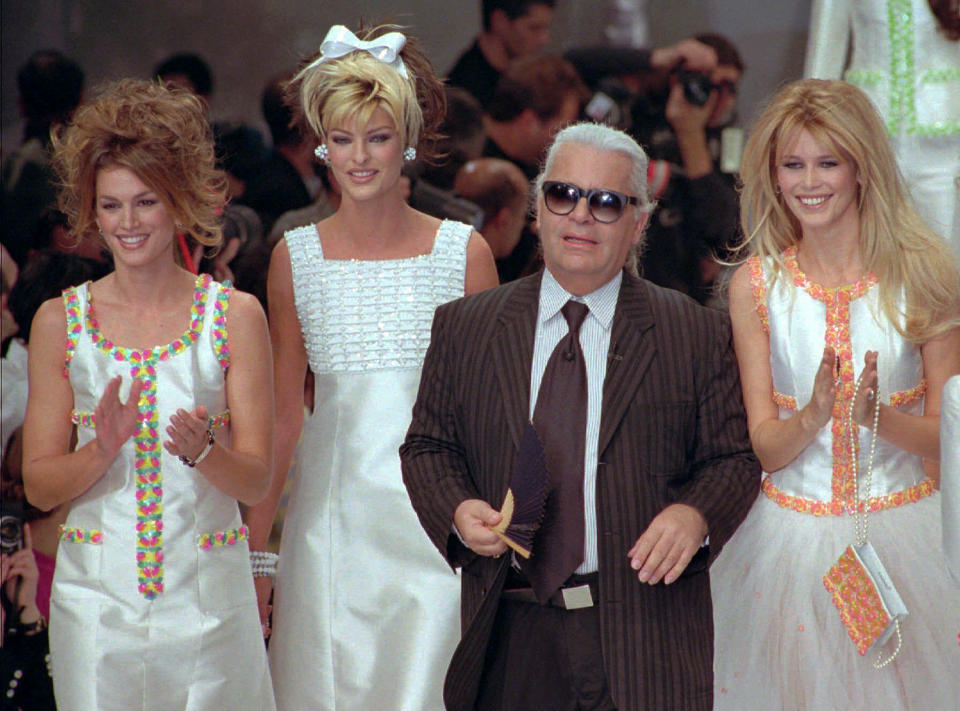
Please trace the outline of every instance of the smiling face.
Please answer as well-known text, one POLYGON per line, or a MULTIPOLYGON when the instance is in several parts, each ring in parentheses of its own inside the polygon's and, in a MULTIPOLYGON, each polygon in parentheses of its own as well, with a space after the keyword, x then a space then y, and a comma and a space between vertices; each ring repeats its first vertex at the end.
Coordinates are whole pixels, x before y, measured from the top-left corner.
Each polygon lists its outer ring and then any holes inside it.
POLYGON ((145 266, 160 260, 172 260, 172 244, 176 230, 174 217, 155 192, 148 186, 130 169, 119 166, 108 166, 98 170, 95 183, 95 199, 97 224, 118 266, 122 264, 134 267, 145 266))
POLYGON ((325 141, 329 152, 329 169, 341 187, 342 195, 358 201, 382 196, 386 192, 400 189, 400 176, 403 163, 403 141, 389 113, 379 106, 362 126, 356 117, 330 128, 325 141))
MULTIPOLYGON (((625 264, 630 248, 640 240, 648 214, 633 206, 627 206, 618 220, 611 223, 598 222, 591 214, 585 198, 581 197, 574 209, 566 215, 557 215, 547 210, 541 193, 537 202, 537 216, 545 265, 564 288, 574 295, 588 294, 606 284, 625 264)), ((583 190, 606 189, 632 195, 630 180, 633 166, 629 156, 615 151, 601 150, 585 144, 570 142, 559 147, 550 171, 544 180, 570 182, 583 190)))
POLYGON ((785 204, 801 225, 804 237, 826 234, 841 234, 858 233, 859 226, 857 170, 851 160, 818 140, 807 129, 801 129, 792 142, 788 142, 777 163, 776 178, 785 204))

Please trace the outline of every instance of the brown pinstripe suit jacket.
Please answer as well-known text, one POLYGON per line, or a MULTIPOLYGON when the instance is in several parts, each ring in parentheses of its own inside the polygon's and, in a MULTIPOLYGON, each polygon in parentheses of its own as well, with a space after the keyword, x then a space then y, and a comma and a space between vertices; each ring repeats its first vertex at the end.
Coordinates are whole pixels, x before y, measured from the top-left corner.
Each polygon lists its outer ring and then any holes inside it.
MULTIPOLYGON (((745 516, 759 489, 760 467, 750 447, 727 315, 700 307, 686 297, 625 274, 613 322, 601 413, 596 508, 598 526, 600 619, 605 666, 613 699, 620 711, 658 710, 708 711, 712 706, 712 613, 707 566, 745 516), (656 514, 672 502, 686 502, 701 511, 708 524, 710 545, 695 556, 682 577, 669 586, 639 584, 626 553, 656 514)), ((451 534, 453 512, 465 498, 481 498, 497 508, 503 500, 529 410, 530 373, 541 275, 534 276, 446 304, 437 310, 411 425, 400 451, 405 484, 425 531, 452 566, 462 566, 462 639, 448 669, 443 693, 448 710, 473 709, 496 608, 509 563, 509 555, 497 559, 475 555, 451 534)))

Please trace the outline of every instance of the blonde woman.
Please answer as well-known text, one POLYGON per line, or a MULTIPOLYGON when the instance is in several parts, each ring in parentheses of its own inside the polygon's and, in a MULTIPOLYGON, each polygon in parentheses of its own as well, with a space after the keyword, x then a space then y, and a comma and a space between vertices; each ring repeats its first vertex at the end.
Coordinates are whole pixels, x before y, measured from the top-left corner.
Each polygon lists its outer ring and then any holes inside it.
MULTIPOLYGON (((858 88, 840 81, 806 80, 788 85, 774 97, 753 127, 744 153, 742 215, 748 257, 730 283, 730 309, 752 444, 766 473, 757 502, 712 569, 716 642, 716 709, 947 708, 960 696, 956 623, 960 593, 950 582, 941 549, 938 473, 940 396, 947 377, 960 372, 960 277, 947 246, 917 215, 908 198, 881 121, 868 98, 858 88), (859 454, 860 498, 868 501, 868 537, 910 612, 902 627, 902 650, 889 666, 875 670, 876 649, 861 657, 847 633, 822 577, 854 539, 854 460, 859 454), (880 409, 872 476, 866 470, 876 407, 880 409)), ((882 650, 885 658, 896 648, 896 638, 882 650)))
POLYGON ((216 210, 224 203, 223 177, 214 167, 213 141, 200 103, 194 96, 149 82, 126 80, 113 85, 77 112, 71 125, 54 140, 54 161, 64 185, 60 201, 77 239, 101 238, 113 256, 115 270, 104 278, 65 290, 62 298, 43 303, 32 326, 29 362, 29 397, 24 430, 23 476, 28 500, 43 510, 68 502, 71 509, 61 532, 51 599, 50 641, 55 692, 59 710, 153 710, 274 709, 250 572, 246 528, 241 523, 237 500, 255 504, 265 495, 269 482, 272 433, 271 361, 266 321, 256 299, 184 270, 175 261, 178 231, 212 246, 221 240, 216 210))
MULTIPOLYGON (((433 218, 411 208, 404 200, 401 168, 419 152, 426 157, 443 113, 442 88, 417 42, 390 28, 374 28, 357 37, 343 26, 333 27, 316 55, 293 79, 291 89, 303 117, 319 138, 318 154, 342 189, 338 211, 319 223, 288 231, 273 253, 267 282, 277 401, 276 476, 268 499, 248 514, 256 547, 264 547, 298 439, 302 436, 285 518, 274 601, 270 657, 279 709, 442 709, 441 684, 459 629, 459 581, 438 555, 419 525, 401 480, 398 449, 409 423, 436 305, 497 284, 490 248, 469 226, 433 218), (315 380, 312 413, 304 417, 303 382, 308 366, 315 380)), ((268 579, 258 578, 262 614, 266 612, 268 579)))

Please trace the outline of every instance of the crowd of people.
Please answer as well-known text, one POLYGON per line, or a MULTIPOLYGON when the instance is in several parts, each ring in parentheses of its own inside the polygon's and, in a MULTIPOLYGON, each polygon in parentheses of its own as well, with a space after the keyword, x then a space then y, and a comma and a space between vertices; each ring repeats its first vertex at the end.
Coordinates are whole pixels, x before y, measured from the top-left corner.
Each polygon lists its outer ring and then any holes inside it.
POLYGON ((81 67, 56 50, 36 51, 18 73, 25 142, 2 161, 2 644, 0 683, 3 710, 424 709, 483 710, 946 709, 960 696, 960 443, 960 214, 960 176, 954 174, 960 126, 935 89, 960 81, 960 15, 938 0, 906 2, 923 49, 924 73, 891 70, 896 99, 875 94, 868 67, 882 44, 858 42, 846 82, 835 65, 832 17, 871 13, 876 2, 814 3, 808 74, 773 92, 745 134, 735 126, 737 88, 747 66, 732 41, 709 32, 660 48, 589 47, 546 53, 555 0, 482 0, 482 31, 444 76, 408 29, 391 25, 333 26, 298 67, 276 74, 262 92, 268 140, 247 125, 211 121, 212 74, 202 57, 178 53, 156 66, 152 77, 118 79, 88 97, 81 67))

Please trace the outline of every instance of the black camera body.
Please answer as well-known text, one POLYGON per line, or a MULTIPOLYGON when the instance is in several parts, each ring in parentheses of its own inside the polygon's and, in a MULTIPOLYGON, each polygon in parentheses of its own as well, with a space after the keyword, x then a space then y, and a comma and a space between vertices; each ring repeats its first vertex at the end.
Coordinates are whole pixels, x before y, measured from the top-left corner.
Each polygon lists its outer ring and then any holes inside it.
POLYGON ((703 106, 709 99, 711 91, 714 87, 709 76, 701 72, 689 71, 681 67, 677 71, 677 78, 683 89, 684 97, 688 103, 698 106, 703 106))
POLYGON ((2 501, 0 505, 0 551, 7 556, 24 548, 24 511, 21 501, 2 501))

